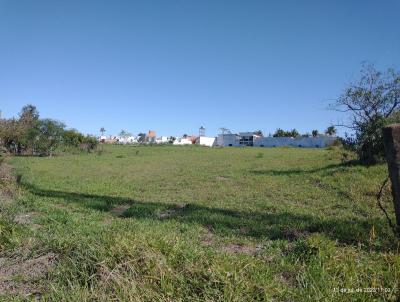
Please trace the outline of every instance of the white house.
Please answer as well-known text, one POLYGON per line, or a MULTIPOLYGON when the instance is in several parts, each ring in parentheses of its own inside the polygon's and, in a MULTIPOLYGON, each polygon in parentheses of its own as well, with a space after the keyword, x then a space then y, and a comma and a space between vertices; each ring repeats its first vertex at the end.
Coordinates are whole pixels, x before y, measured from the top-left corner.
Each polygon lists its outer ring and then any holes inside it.
POLYGON ((196 144, 202 145, 205 146, 211 147, 215 146, 217 141, 216 138, 217 137, 212 137, 200 136, 196 142, 196 144))
POLYGON ((136 137, 132 136, 117 136, 116 138, 118 142, 118 143, 123 144, 130 144, 137 143, 137 141, 136 137))
POLYGON ((191 139, 185 138, 178 138, 172 143, 175 145, 192 145, 193 143, 191 139))
POLYGON ((167 136, 160 136, 162 137, 158 137, 155 141, 155 143, 160 144, 164 143, 168 143, 169 141, 167 136))

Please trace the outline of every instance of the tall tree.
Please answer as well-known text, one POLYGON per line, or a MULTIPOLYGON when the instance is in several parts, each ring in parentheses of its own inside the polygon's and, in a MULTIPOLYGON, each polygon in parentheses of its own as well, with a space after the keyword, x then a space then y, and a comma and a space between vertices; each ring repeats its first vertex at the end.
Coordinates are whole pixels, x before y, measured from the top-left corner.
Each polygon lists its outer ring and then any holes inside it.
POLYGON ((358 155, 359 160, 363 163, 372 165, 384 157, 384 151, 382 129, 386 124, 400 121, 399 115, 400 105, 400 73, 393 69, 389 69, 385 72, 377 71, 372 64, 363 64, 360 76, 358 80, 349 84, 340 97, 332 104, 332 108, 338 111, 346 113, 349 117, 349 121, 338 125, 351 129, 354 134, 348 138, 348 142, 353 146, 358 155))
POLYGON ((300 135, 298 131, 296 129, 292 129, 290 132, 289 131, 287 136, 295 138, 299 136, 300 135))
POLYGON ((28 104, 23 107, 19 115, 19 118, 20 122, 30 124, 35 122, 39 120, 39 113, 37 109, 34 105, 28 104))
POLYGON ((334 136, 337 132, 336 128, 334 128, 336 127, 332 125, 330 126, 325 130, 325 134, 330 136, 334 136))
POLYGON ((317 137, 319 135, 319 131, 315 129, 316 130, 312 130, 312 135, 313 137, 317 137))
POLYGON ((285 131, 280 128, 278 128, 273 135, 273 137, 285 137, 286 135, 286 131, 285 131))
POLYGON ((104 136, 104 134, 106 131, 104 127, 101 127, 100 130, 102 136, 104 136))
POLYGON ((146 134, 144 133, 139 133, 138 136, 138 142, 141 143, 145 142, 146 138, 146 134))
POLYGON ((37 109, 34 105, 28 104, 23 107, 19 115, 18 125, 19 131, 18 149, 20 154, 24 150, 31 149, 32 153, 34 152, 34 145, 38 135, 39 135, 38 125, 39 121, 39 113, 37 109))

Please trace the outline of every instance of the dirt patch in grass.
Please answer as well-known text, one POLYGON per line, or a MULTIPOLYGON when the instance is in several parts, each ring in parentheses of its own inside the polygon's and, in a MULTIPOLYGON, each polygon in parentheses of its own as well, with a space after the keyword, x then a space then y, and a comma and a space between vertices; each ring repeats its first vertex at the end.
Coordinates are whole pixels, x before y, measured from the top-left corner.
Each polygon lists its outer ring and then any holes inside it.
POLYGON ((14 197, 16 192, 15 193, 16 188, 15 186, 16 180, 14 176, 12 174, 12 166, 7 163, 4 163, 4 162, 0 156, 0 207, 5 206, 11 203, 14 197))
POLYGON ((160 219, 164 219, 168 218, 172 216, 181 210, 182 210, 188 206, 188 204, 183 203, 175 206, 175 208, 169 209, 158 214, 158 218, 160 219))
POLYGON ((224 181, 229 180, 229 178, 224 176, 218 176, 217 175, 216 180, 220 181, 224 181))
POLYGON ((294 241, 300 238, 303 238, 309 235, 310 234, 308 231, 296 229, 285 229, 283 232, 283 237, 289 241, 294 241))
POLYGON ((113 221, 113 218, 107 217, 104 219, 103 219, 101 223, 104 225, 111 225, 113 221))
POLYGON ((129 204, 123 204, 119 205, 110 210, 110 213, 117 216, 122 216, 124 212, 130 208, 132 206, 129 204))
POLYGON ((0 164, 0 182, 3 183, 10 183, 15 181, 15 177, 13 177, 12 172, 12 166, 7 163, 4 163, 4 162, 0 164))
POLYGON ((36 296, 43 292, 44 288, 38 285, 37 281, 42 278, 54 267, 57 258, 55 254, 49 253, 33 259, 11 258, 0 258, 0 293, 12 295, 20 295, 27 296, 34 295, 36 296))
POLYGON ((239 253, 250 254, 254 254, 262 250, 262 246, 260 245, 253 246, 247 245, 238 244, 230 243, 231 244, 226 244, 221 246, 220 249, 223 251, 231 253, 239 253))
POLYGON ((239 243, 221 243, 218 237, 213 233, 211 228, 207 226, 205 234, 203 235, 201 239, 201 243, 206 246, 214 246, 220 251, 231 253, 239 253, 252 255, 255 254, 263 249, 263 245, 248 245, 239 243))
POLYGON ((285 284, 292 287, 297 285, 297 282, 295 274, 292 274, 294 273, 287 271, 285 271, 283 272, 277 276, 276 277, 277 281, 281 283, 285 284))
POLYGON ((214 241, 214 239, 215 235, 212 233, 212 229, 209 227, 207 227, 206 232, 202 237, 201 242, 201 243, 206 246, 210 246, 213 245, 214 241))
POLYGON ((33 222, 33 219, 39 215, 38 213, 34 212, 28 212, 30 213, 25 213, 19 214, 14 217, 14 222, 25 225, 34 223, 33 222))

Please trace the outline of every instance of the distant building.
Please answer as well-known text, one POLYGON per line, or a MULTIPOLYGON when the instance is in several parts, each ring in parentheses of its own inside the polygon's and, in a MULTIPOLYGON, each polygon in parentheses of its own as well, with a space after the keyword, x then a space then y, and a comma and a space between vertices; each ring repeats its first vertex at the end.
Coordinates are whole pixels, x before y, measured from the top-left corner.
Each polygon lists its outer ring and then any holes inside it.
POLYGON ((145 140, 145 141, 150 143, 154 143, 156 140, 156 132, 151 130, 150 129, 146 135, 145 140))
POLYGON ((201 136, 196 140, 196 144, 198 144, 204 146, 212 147, 216 145, 217 141, 216 137, 211 137, 201 136))
POLYGON ((182 138, 178 138, 172 143, 175 145, 192 145, 193 143, 192 139, 190 138, 186 138, 180 137, 182 138))
POLYGON ((239 145, 242 146, 252 146, 254 145, 254 141, 262 137, 259 135, 257 135, 252 132, 241 132, 238 134, 239 138, 239 145))
POLYGON ((262 137, 254 141, 254 146, 259 147, 270 147, 291 146, 295 147, 314 148, 323 148, 328 146, 332 144, 337 138, 337 137, 321 135, 316 137, 298 137, 294 138, 290 137, 262 137))
POLYGON ((239 141, 240 137, 236 134, 230 133, 221 133, 223 134, 219 134, 217 140, 217 145, 222 146, 240 146, 239 141))
POLYGON ((244 146, 267 147, 273 147, 288 146, 310 148, 323 148, 329 146, 338 138, 330 136, 322 135, 315 137, 298 137, 294 138, 290 137, 265 137, 255 134, 252 132, 241 132, 237 134, 227 133, 219 134, 215 145, 224 146, 244 146))
POLYGON ((109 135, 111 136, 106 137, 108 136, 100 136, 100 137, 99 141, 106 144, 113 144, 117 142, 118 142, 118 140, 116 136, 113 136, 109 135))
POLYGON ((117 136, 116 139, 117 137, 117 142, 121 144, 130 144, 137 143, 137 141, 136 137, 132 136, 117 136))
POLYGON ((161 144, 164 143, 168 143, 169 141, 168 137, 166 136, 160 136, 162 137, 158 137, 155 141, 155 143, 161 144))
POLYGON ((229 133, 223 133, 218 135, 217 144, 217 145, 224 146, 253 146, 255 141, 262 137, 259 135, 257 135, 252 132, 240 132, 239 134, 229 133))

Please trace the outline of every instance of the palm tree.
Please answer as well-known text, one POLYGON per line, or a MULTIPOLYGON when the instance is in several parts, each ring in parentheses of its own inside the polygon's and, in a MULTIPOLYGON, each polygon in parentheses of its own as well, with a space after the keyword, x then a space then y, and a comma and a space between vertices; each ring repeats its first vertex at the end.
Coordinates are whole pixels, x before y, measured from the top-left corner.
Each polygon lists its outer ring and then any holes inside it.
POLYGON ((313 137, 317 137, 319 134, 318 130, 312 130, 312 135, 313 137))
POLYGON ((331 136, 335 135, 337 132, 336 128, 332 125, 333 126, 329 126, 325 131, 325 134, 331 136))
POLYGON ((104 127, 102 127, 101 126, 100 131, 102 135, 103 137, 104 135, 104 134, 106 131, 104 127))

